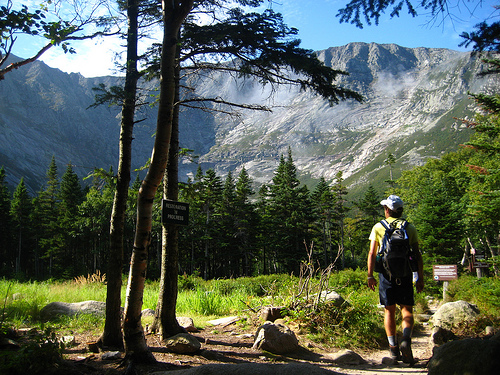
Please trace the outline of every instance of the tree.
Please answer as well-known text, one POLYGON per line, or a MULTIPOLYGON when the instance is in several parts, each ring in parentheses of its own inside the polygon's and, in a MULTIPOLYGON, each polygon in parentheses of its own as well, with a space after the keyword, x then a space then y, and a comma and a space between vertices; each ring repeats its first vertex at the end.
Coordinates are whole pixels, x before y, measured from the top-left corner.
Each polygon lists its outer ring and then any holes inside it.
POLYGON ((58 1, 48 1, 41 4, 39 9, 32 11, 24 4, 19 10, 15 10, 13 0, 7 0, 6 5, 0 7, 0 80, 4 79, 5 74, 31 62, 35 61, 53 46, 60 46, 65 53, 77 53, 68 43, 72 41, 90 39, 99 36, 113 35, 117 32, 111 32, 109 28, 110 23, 103 23, 103 17, 93 17, 97 10, 104 6, 104 2, 99 2, 94 6, 87 6, 87 16, 83 14, 75 7, 73 15, 69 16, 66 11, 65 15, 72 20, 61 19, 57 11, 62 3, 58 1), (44 37, 48 43, 32 56, 10 64, 2 68, 11 54, 15 43, 19 34, 25 34, 34 37, 44 37), (102 30, 89 35, 81 34, 85 27, 92 24, 101 29, 104 24, 108 26, 102 30), (49 6, 54 6, 55 10, 49 12, 49 6))
POLYGON ((123 348, 123 338, 121 326, 121 294, 123 259, 124 233, 125 219, 131 168, 133 129, 135 117, 137 94, 137 82, 140 75, 137 68, 138 60, 138 34, 139 0, 127 0, 126 7, 128 23, 126 69, 125 81, 123 92, 120 130, 119 157, 116 185, 111 216, 109 238, 110 247, 109 254, 109 259, 107 271, 106 316, 104 330, 98 341, 100 346, 105 347, 123 348))
POLYGON ((10 213, 11 201, 11 195, 8 189, 7 182, 5 181, 6 175, 5 170, 2 166, 0 169, 0 260, 0 271, 3 275, 7 275, 14 267, 14 259, 12 256, 13 252, 12 251, 13 246, 12 237, 12 225, 10 213))
POLYGON ((142 301, 147 265, 148 248, 151 236, 153 200, 166 168, 168 159, 172 126, 175 91, 175 71, 177 51, 176 51, 179 32, 182 24, 194 6, 194 0, 182 0, 175 2, 163 2, 163 34, 160 77, 160 96, 158 104, 158 113, 156 135, 150 166, 139 191, 137 203, 137 220, 133 251, 131 261, 125 308, 125 318, 123 326, 126 354, 139 361, 154 361, 153 357, 147 346, 141 321, 141 313, 142 301))
POLYGON ((17 255, 15 265, 16 274, 20 275, 22 272, 27 270, 29 258, 29 242, 31 234, 31 229, 32 199, 30 197, 23 179, 22 177, 14 192, 11 204, 10 211, 14 225, 15 233, 15 240, 17 240, 17 255))
POLYGON ((346 204, 345 196, 348 192, 347 189, 343 183, 344 180, 342 171, 338 171, 335 177, 334 185, 332 186, 333 194, 334 220, 336 221, 337 227, 338 251, 336 261, 340 256, 341 262, 341 268, 344 269, 345 267, 345 258, 344 235, 344 224, 345 216, 348 210, 346 204))
POLYGON ((333 241, 332 237, 333 225, 333 208, 334 200, 333 193, 330 186, 322 176, 311 196, 311 200, 313 204, 315 215, 315 221, 319 227, 321 235, 320 240, 322 244, 324 265, 326 267, 332 263, 332 245, 333 241))
MULTIPOLYGON (((363 19, 369 26, 373 22, 378 25, 381 16, 390 8, 390 17, 399 17, 401 11, 406 5, 408 13, 414 17, 418 15, 414 2, 407 0, 352 0, 344 7, 339 10, 337 16, 340 17, 340 23, 349 22, 363 29, 363 19)), ((418 6, 433 17, 441 13, 444 17, 449 16, 449 1, 445 0, 418 0, 418 6)), ((474 2, 474 0, 465 0, 464 2, 474 2)))
POLYGON ((39 192, 37 197, 33 200, 34 206, 35 224, 37 228, 38 238, 37 254, 35 254, 35 275, 40 276, 43 272, 40 262, 47 257, 47 255, 53 253, 62 247, 62 238, 63 236, 59 222, 60 209, 58 200, 59 196, 59 181, 55 157, 53 156, 46 174, 47 180, 45 187, 39 192))
POLYGON ((268 242, 275 265, 273 271, 280 272, 294 272, 298 274, 304 243, 309 243, 308 227, 312 219, 310 213, 309 192, 306 186, 300 188, 300 182, 297 177, 297 170, 292 157, 291 147, 286 158, 282 155, 269 188, 268 203, 265 214, 270 222, 271 233, 264 240, 268 242))
POLYGON ((236 195, 235 200, 236 207, 234 221, 236 232, 235 236, 237 241, 236 246, 240 249, 238 253, 242 256, 243 266, 243 276, 251 276, 253 269, 253 260, 256 244, 256 231, 255 229, 258 225, 258 220, 254 206, 251 202, 250 199, 254 192, 252 188, 252 182, 244 166, 239 173, 235 188, 236 195))

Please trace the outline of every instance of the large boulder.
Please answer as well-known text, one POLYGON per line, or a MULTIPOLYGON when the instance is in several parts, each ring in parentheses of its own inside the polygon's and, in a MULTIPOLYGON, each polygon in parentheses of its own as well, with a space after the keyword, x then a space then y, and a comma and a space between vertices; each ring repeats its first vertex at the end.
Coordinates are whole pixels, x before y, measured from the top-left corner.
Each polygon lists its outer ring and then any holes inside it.
POLYGON ((428 364, 428 375, 454 375, 458 374, 477 375, 494 375, 498 374, 500 367, 500 341, 495 339, 484 340, 478 339, 466 339, 462 340, 452 341, 434 349, 433 356, 428 364))
POLYGON ((298 340, 294 332, 289 328, 283 324, 279 323, 266 322, 257 330, 256 337, 253 346, 254 349, 258 349, 268 351, 275 354, 280 354, 293 353, 299 349, 298 340))
POLYGON ((61 316, 73 316, 81 314, 90 314, 103 317, 105 316, 105 302, 95 301, 83 301, 85 302, 72 303, 58 302, 54 302, 50 303, 43 307, 40 311, 40 316, 42 320, 51 320, 56 319, 61 316))
POLYGON ((455 302, 450 302, 442 305, 436 312, 432 318, 432 323, 434 327, 441 327, 446 329, 450 329, 458 326, 463 323, 467 322, 475 318, 479 315, 479 310, 476 305, 471 304, 465 301, 457 301, 455 302))

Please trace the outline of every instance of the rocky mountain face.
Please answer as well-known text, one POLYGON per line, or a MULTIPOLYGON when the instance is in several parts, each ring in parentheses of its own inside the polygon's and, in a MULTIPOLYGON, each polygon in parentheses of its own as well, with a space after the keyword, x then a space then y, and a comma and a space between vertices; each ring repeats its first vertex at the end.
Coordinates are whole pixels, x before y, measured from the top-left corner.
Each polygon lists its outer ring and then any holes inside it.
MULTIPOLYGON (((262 87, 257 82, 246 81, 218 73, 197 78, 196 95, 221 98, 235 102, 263 104, 272 107, 272 112, 243 110, 233 115, 189 109, 182 109, 180 125, 181 147, 193 149, 204 170, 212 166, 220 174, 238 171, 243 165, 258 184, 269 182, 281 156, 291 147, 294 161, 305 180, 323 177, 330 181, 339 170, 352 186, 387 179, 388 169, 384 162, 389 152, 396 157, 395 169, 399 171, 421 164, 428 158, 456 149, 471 133, 456 119, 470 116, 471 102, 466 92, 483 92, 495 87, 494 78, 481 78, 476 75, 484 68, 479 60, 468 53, 443 49, 405 48, 395 45, 353 43, 317 52, 319 58, 332 68, 347 71, 349 75, 340 79, 339 84, 357 91, 365 97, 363 104, 349 101, 332 106, 320 98, 294 87, 262 87)), ((114 77, 85 78, 77 74, 67 74, 37 61, 6 75, 0 85, 0 164, 5 167, 9 182, 15 185, 23 175, 32 190, 37 191, 44 182, 50 159, 55 156, 61 174, 70 162, 82 178, 97 167, 107 169, 117 166, 120 109, 116 107, 87 108, 92 104, 95 93, 92 89, 100 84, 119 85, 121 79, 114 77)), ((137 119, 145 119, 135 126, 133 169, 146 163, 151 154, 156 123, 156 109, 144 105, 138 112, 137 119)), ((184 160, 180 167, 181 180, 185 180, 198 166, 184 160)), ((144 92, 152 91, 155 83, 143 86, 144 92)))

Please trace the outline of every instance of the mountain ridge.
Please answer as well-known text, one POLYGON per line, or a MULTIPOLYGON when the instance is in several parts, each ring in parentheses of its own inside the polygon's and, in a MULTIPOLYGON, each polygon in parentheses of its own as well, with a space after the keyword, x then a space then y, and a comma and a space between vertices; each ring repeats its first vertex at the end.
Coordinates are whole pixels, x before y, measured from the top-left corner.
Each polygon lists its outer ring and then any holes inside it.
MULTIPOLYGON (((296 88, 282 87, 274 91, 270 86, 262 87, 257 82, 237 80, 215 73, 196 78, 196 95, 221 96, 229 100, 273 106, 273 112, 241 111, 238 116, 228 116, 221 113, 187 109, 181 111, 180 132, 181 146, 193 149, 203 169, 213 167, 220 175, 245 167, 257 184, 269 182, 282 154, 290 147, 299 172, 314 180, 324 177, 331 181, 339 170, 353 185, 380 180, 387 172, 383 162, 390 151, 397 157, 399 169, 407 169, 425 162, 428 157, 436 157, 457 147, 471 133, 455 119, 470 116, 471 102, 466 93, 490 89, 497 81, 476 76, 483 68, 481 61, 469 53, 444 49, 406 48, 395 44, 352 43, 317 51, 318 58, 333 68, 347 71, 350 75, 341 77, 338 84, 356 90, 366 98, 364 103, 346 102, 330 107, 325 100, 296 88)), ((96 168, 116 168, 118 160, 119 107, 88 109, 95 93, 92 89, 100 84, 119 85, 122 78, 108 77, 87 78, 75 73, 67 74, 37 61, 8 74, 0 84, 0 164, 5 166, 9 183, 16 184, 21 176, 25 176, 32 191, 37 191, 44 182, 50 160, 55 154, 60 174, 70 161, 81 178, 96 168)), ((135 126, 133 148, 133 168, 138 168, 146 163, 151 153, 156 122, 156 109, 144 106, 137 112, 137 119, 146 119, 135 126)), ((196 170, 196 165, 183 160, 180 166, 180 177, 183 181, 196 170)), ((153 82, 144 91, 154 92, 153 82)))

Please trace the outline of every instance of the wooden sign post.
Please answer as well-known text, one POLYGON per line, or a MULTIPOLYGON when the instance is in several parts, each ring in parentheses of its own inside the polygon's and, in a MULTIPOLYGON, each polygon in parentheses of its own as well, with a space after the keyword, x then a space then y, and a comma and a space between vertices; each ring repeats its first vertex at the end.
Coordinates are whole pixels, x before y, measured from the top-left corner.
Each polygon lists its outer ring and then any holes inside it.
POLYGON ((433 265, 433 276, 434 280, 439 281, 443 281, 443 300, 446 300, 446 295, 450 279, 451 280, 458 279, 457 265, 433 265))

